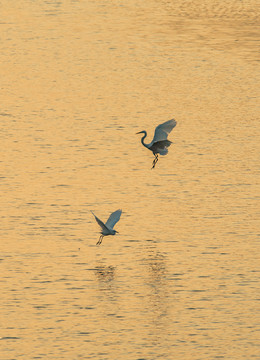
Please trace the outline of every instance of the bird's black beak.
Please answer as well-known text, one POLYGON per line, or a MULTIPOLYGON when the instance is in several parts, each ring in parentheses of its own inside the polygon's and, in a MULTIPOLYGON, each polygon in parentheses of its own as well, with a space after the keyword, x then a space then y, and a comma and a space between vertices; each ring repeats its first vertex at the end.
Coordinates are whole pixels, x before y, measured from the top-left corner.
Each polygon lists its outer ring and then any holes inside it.
POLYGON ((135 133, 138 134, 142 133, 142 131, 141 131, 139 132, 135 133))

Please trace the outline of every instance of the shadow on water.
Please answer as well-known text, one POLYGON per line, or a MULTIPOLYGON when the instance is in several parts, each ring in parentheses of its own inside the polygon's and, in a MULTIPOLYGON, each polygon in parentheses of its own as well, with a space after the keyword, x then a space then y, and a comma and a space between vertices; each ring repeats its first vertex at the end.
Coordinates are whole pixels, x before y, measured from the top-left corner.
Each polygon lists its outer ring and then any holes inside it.
POLYGON ((112 282, 114 280, 115 276, 115 267, 110 265, 109 266, 105 265, 101 265, 94 268, 94 272, 99 282, 106 283, 112 282))
POLYGON ((116 276, 116 267, 111 265, 99 264, 93 269, 96 277, 97 283, 97 287, 96 298, 98 305, 99 303, 99 308, 104 317, 111 316, 119 317, 118 312, 117 306, 118 302, 119 290, 115 280, 116 276))
POLYGON ((162 281, 166 272, 166 256, 157 251, 155 254, 151 254, 146 261, 148 272, 150 276, 152 281, 160 284, 162 281))
POLYGON ((155 321, 158 320, 166 314, 168 306, 167 305, 168 298, 167 293, 168 293, 167 286, 167 276, 168 272, 167 265, 167 260, 166 256, 161 253, 157 250, 155 250, 149 253, 147 258, 143 258, 142 262, 145 268, 146 278, 146 283, 150 289, 147 293, 147 305, 155 321))
MULTIPOLYGON (((144 282, 144 292, 140 295, 144 298, 142 311, 144 316, 144 323, 148 324, 147 327, 146 338, 149 338, 149 343, 160 353, 162 348, 166 349, 170 349, 169 345, 172 338, 172 324, 173 320, 171 314, 172 300, 168 280, 170 270, 167 263, 168 261, 168 257, 155 248, 150 248, 147 252, 147 256, 141 259, 141 264, 143 268, 144 282)), ((164 358, 168 358, 168 350, 165 350, 164 357, 164 358)))

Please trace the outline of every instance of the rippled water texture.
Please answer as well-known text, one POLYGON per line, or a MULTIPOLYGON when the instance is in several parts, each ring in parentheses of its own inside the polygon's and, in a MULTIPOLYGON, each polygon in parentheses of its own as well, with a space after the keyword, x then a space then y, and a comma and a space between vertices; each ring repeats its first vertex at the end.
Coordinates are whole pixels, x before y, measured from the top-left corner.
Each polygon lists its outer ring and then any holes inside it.
POLYGON ((1 234, 0 257, 1 274, 0 343, 1 360, 35 359, 162 360, 256 359, 259 354, 257 347, 257 296, 259 193, 259 123, 257 101, 259 86, 259 16, 256 0, 130 1, 42 1, 12 1, 2 0, 0 16, 1 36, 0 51, 1 69, 0 133, 1 139, 1 234), (173 141, 168 155, 160 158, 155 170, 151 170, 153 154, 141 145, 138 131, 147 130, 149 142, 157 125, 174 117, 178 123, 168 138, 173 141), (105 237, 101 246, 95 246, 100 232, 90 210, 104 221, 113 210, 124 209, 116 228, 120 232, 116 236, 105 237))

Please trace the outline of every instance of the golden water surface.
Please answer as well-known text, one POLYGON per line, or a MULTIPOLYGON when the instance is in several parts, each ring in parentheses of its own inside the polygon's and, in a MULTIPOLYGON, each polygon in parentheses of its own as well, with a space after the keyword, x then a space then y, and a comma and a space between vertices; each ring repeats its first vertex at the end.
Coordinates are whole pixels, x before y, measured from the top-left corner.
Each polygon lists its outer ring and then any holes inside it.
POLYGON ((259 86, 259 13, 257 0, 144 0, 112 1, 98 0, 2 0, 0 15, 0 66, 1 206, 0 264, 1 268, 0 360, 37 359, 156 360, 256 359, 259 355, 257 348, 257 246, 259 210, 259 123, 257 101, 259 86), (155 169, 151 170, 153 154, 141 145, 138 131, 147 130, 149 143, 156 125, 175 117, 178 124, 168 137, 173 143, 167 156, 161 157, 155 169), (115 227, 119 234, 105 238, 98 248, 99 227, 89 210, 105 221, 111 212, 123 208, 121 219, 115 227))

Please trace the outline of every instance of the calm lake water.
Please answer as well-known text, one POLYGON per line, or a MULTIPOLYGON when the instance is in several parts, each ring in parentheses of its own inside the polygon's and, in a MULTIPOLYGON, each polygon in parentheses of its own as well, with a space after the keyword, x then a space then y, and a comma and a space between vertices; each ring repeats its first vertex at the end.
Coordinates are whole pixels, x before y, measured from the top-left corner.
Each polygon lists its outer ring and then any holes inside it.
POLYGON ((0 77, 1 81, 0 123, 1 149, 1 230, 0 263, 1 268, 0 347, 0 360, 36 359, 161 360, 257 359, 259 355, 257 347, 257 301, 259 218, 259 111, 257 107, 259 91, 259 11, 256 0, 193 0, 65 1, 18 1, 2 0, 1 7, 0 77), (149 142, 157 125, 174 117, 178 123, 168 138, 173 142, 166 157, 161 157, 155 169, 151 170, 153 155, 141 145, 137 131, 147 130, 149 142), (106 237, 98 248, 99 228, 90 210, 103 220, 118 207, 124 210, 116 228, 120 233, 113 237, 106 237))

